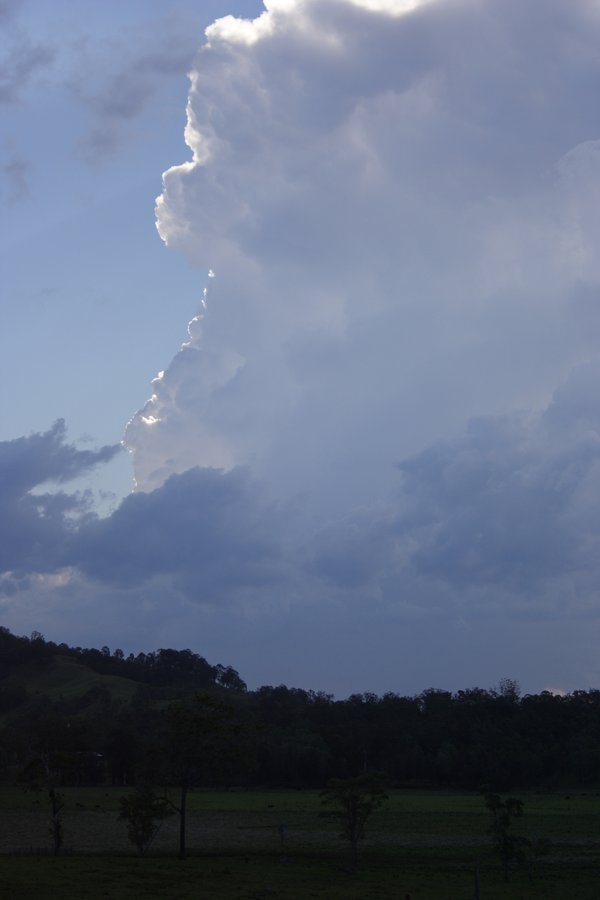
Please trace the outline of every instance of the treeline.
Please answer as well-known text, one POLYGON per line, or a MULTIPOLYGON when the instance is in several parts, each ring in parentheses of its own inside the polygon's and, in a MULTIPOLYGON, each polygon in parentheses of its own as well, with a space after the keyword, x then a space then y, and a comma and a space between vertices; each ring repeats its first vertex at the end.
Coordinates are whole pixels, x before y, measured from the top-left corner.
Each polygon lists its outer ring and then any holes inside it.
POLYGON ((17 665, 30 663, 42 665, 57 655, 68 657, 100 674, 123 677, 145 684, 160 686, 169 685, 205 689, 218 686, 239 691, 246 691, 246 686, 235 669, 229 666, 209 664, 206 659, 188 649, 180 651, 169 649, 162 649, 152 652, 125 655, 121 649, 116 649, 112 652, 106 645, 100 649, 71 647, 64 643, 57 644, 47 640, 38 632, 33 632, 31 638, 12 635, 8 629, 0 626, 0 679, 5 678, 17 665))
POLYGON ((600 782, 600 690, 576 691, 563 697, 549 692, 520 696, 517 685, 508 679, 494 689, 473 688, 455 693, 430 688, 417 696, 357 694, 340 701, 327 694, 282 686, 265 686, 250 692, 234 668, 211 665, 191 651, 161 650, 128 658, 116 651, 84 650, 45 642, 42 637, 16 638, 4 629, 0 633, 0 710, 2 714, 0 773, 11 779, 31 758, 51 755, 68 760, 61 777, 64 781, 121 784, 160 783, 168 768, 165 763, 165 730, 175 707, 194 709, 197 691, 228 705, 236 750, 225 766, 199 766, 199 782, 212 786, 321 787, 334 777, 349 778, 371 771, 383 772, 391 786, 450 787, 502 791, 527 788, 549 789, 569 785, 592 786, 600 782), (30 696, 9 677, 17 665, 49 666, 57 656, 68 656, 99 673, 135 681, 127 700, 102 683, 80 694, 50 698, 41 694, 30 696))
POLYGON ((253 693, 251 706, 263 732, 258 755, 258 779, 261 784, 322 784, 331 776, 350 777, 369 771, 383 771, 392 785, 451 787, 500 791, 532 787, 550 789, 565 784, 592 785, 600 781, 600 691, 578 691, 563 697, 546 692, 520 697, 513 682, 505 682, 498 690, 469 689, 454 693, 431 689, 413 698, 389 693, 380 698, 372 694, 354 695, 343 701, 334 701, 330 696, 280 687, 264 687, 253 693))

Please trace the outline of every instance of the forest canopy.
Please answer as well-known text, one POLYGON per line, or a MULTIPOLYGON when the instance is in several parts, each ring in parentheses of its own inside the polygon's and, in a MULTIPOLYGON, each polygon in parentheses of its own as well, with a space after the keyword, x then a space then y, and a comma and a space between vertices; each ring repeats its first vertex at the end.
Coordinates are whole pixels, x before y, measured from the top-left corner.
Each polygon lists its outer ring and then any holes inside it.
POLYGON ((207 786, 253 786, 322 787, 332 778, 353 778, 367 772, 382 772, 391 786, 454 787, 501 791, 517 788, 597 784, 600 779, 600 690, 579 690, 563 696, 549 692, 521 695, 517 683, 507 678, 494 688, 474 687, 452 692, 432 687, 415 696, 363 693, 336 700, 332 695, 283 685, 265 685, 251 692, 233 666, 210 663, 194 651, 166 649, 126 656, 121 650, 80 648, 46 641, 40 633, 20 638, 0 628, 0 777, 11 781, 35 756, 62 756, 61 782, 68 783, 156 784, 168 781, 167 750, 168 710, 176 703, 193 710, 199 696, 227 705, 235 736, 236 754, 222 754, 222 765, 198 766, 197 783, 207 786))

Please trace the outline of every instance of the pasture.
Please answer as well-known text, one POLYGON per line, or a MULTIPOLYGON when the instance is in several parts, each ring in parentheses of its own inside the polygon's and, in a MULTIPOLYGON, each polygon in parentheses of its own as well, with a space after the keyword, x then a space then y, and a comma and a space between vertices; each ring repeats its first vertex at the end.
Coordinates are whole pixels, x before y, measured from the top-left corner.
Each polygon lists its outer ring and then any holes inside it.
POLYGON ((474 897, 475 869, 480 866, 480 900, 598 900, 600 896, 600 796, 593 793, 522 794, 526 814, 517 822, 519 832, 533 838, 549 838, 553 846, 536 861, 531 882, 523 868, 513 868, 509 885, 503 883, 500 863, 486 831, 491 818, 479 794, 435 791, 393 791, 385 807, 373 815, 361 847, 358 871, 350 871, 348 846, 339 836, 339 823, 321 817, 318 791, 194 791, 189 798, 188 860, 177 860, 177 817, 166 820, 147 857, 139 859, 128 841, 124 823, 116 820, 123 788, 67 788, 64 818, 65 854, 56 858, 39 851, 50 846, 45 796, 6 786, 0 790, 3 827, 0 831, 0 897, 10 900, 56 900, 165 898, 171 900, 309 900, 412 900, 470 900, 474 897))

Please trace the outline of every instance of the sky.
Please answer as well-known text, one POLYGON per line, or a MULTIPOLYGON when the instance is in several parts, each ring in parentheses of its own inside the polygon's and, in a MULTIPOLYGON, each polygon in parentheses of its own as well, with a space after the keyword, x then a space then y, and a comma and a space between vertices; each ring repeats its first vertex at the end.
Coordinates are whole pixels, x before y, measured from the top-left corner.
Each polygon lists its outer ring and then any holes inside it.
POLYGON ((212 662, 233 665, 251 686, 282 683, 346 696, 353 692, 414 694, 432 686, 452 690, 517 679, 523 691, 590 689, 600 680, 600 393, 600 2, 593 0, 257 0, 132 0, 126 4, 33 0, 0 0, 0 204, 3 220, 0 351, 0 621, 19 635, 38 630, 54 641, 132 651, 189 646, 212 662))

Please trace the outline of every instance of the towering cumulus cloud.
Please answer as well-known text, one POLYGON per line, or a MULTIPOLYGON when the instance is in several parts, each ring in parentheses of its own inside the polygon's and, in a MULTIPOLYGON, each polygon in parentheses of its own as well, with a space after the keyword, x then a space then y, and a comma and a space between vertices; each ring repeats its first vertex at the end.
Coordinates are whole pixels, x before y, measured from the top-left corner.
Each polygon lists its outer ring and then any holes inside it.
POLYGON ((154 385, 154 397, 132 423, 127 434, 140 487, 149 488, 192 465, 226 467, 249 465, 280 494, 304 493, 314 512, 329 518, 360 504, 383 500, 398 480, 393 463, 435 441, 460 432, 471 417, 544 406, 571 368, 595 355, 599 323, 596 305, 600 123, 594 98, 600 85, 600 69, 594 48, 600 34, 599 9, 588 2, 489 0, 435 0, 415 3, 345 0, 274 0, 256 21, 222 18, 210 27, 192 73, 186 136, 194 160, 166 171, 157 209, 158 229, 167 245, 184 252, 193 264, 213 268, 206 309, 191 325, 190 341, 154 385))
POLYGON ((252 22, 225 16, 209 27, 192 69, 186 137, 193 158, 166 171, 157 207, 158 231, 166 244, 209 273, 207 292, 181 351, 153 383, 153 396, 126 429, 138 488, 109 519, 83 521, 60 550, 79 583, 141 604, 179 642, 195 621, 251 679, 264 659, 263 676, 324 686, 386 689, 510 674, 544 688, 537 678, 583 688, 597 676, 600 491, 600 5, 585 0, 265 0, 266 10, 252 22), (398 658, 413 678, 400 683, 398 658), (252 622, 255 653, 244 649, 252 622), (305 678, 308 644, 314 679, 305 678), (501 647, 513 646, 513 660, 504 662, 501 647))
POLYGON ((436 0, 408 3, 397 0, 272 0, 254 22, 225 17, 212 24, 191 75, 186 137, 193 160, 167 170, 157 206, 158 231, 167 245, 185 254, 193 265, 213 269, 205 304, 190 326, 190 340, 155 383, 153 396, 127 429, 138 485, 147 490, 194 465, 251 472, 272 499, 295 502, 288 524, 293 546, 294 596, 318 598, 323 622, 328 603, 340 603, 357 617, 404 621, 457 622, 552 620, 594 615, 600 524, 593 505, 599 494, 600 421, 596 396, 600 366, 600 116, 595 100, 600 90, 600 8, 587 0, 436 0))

